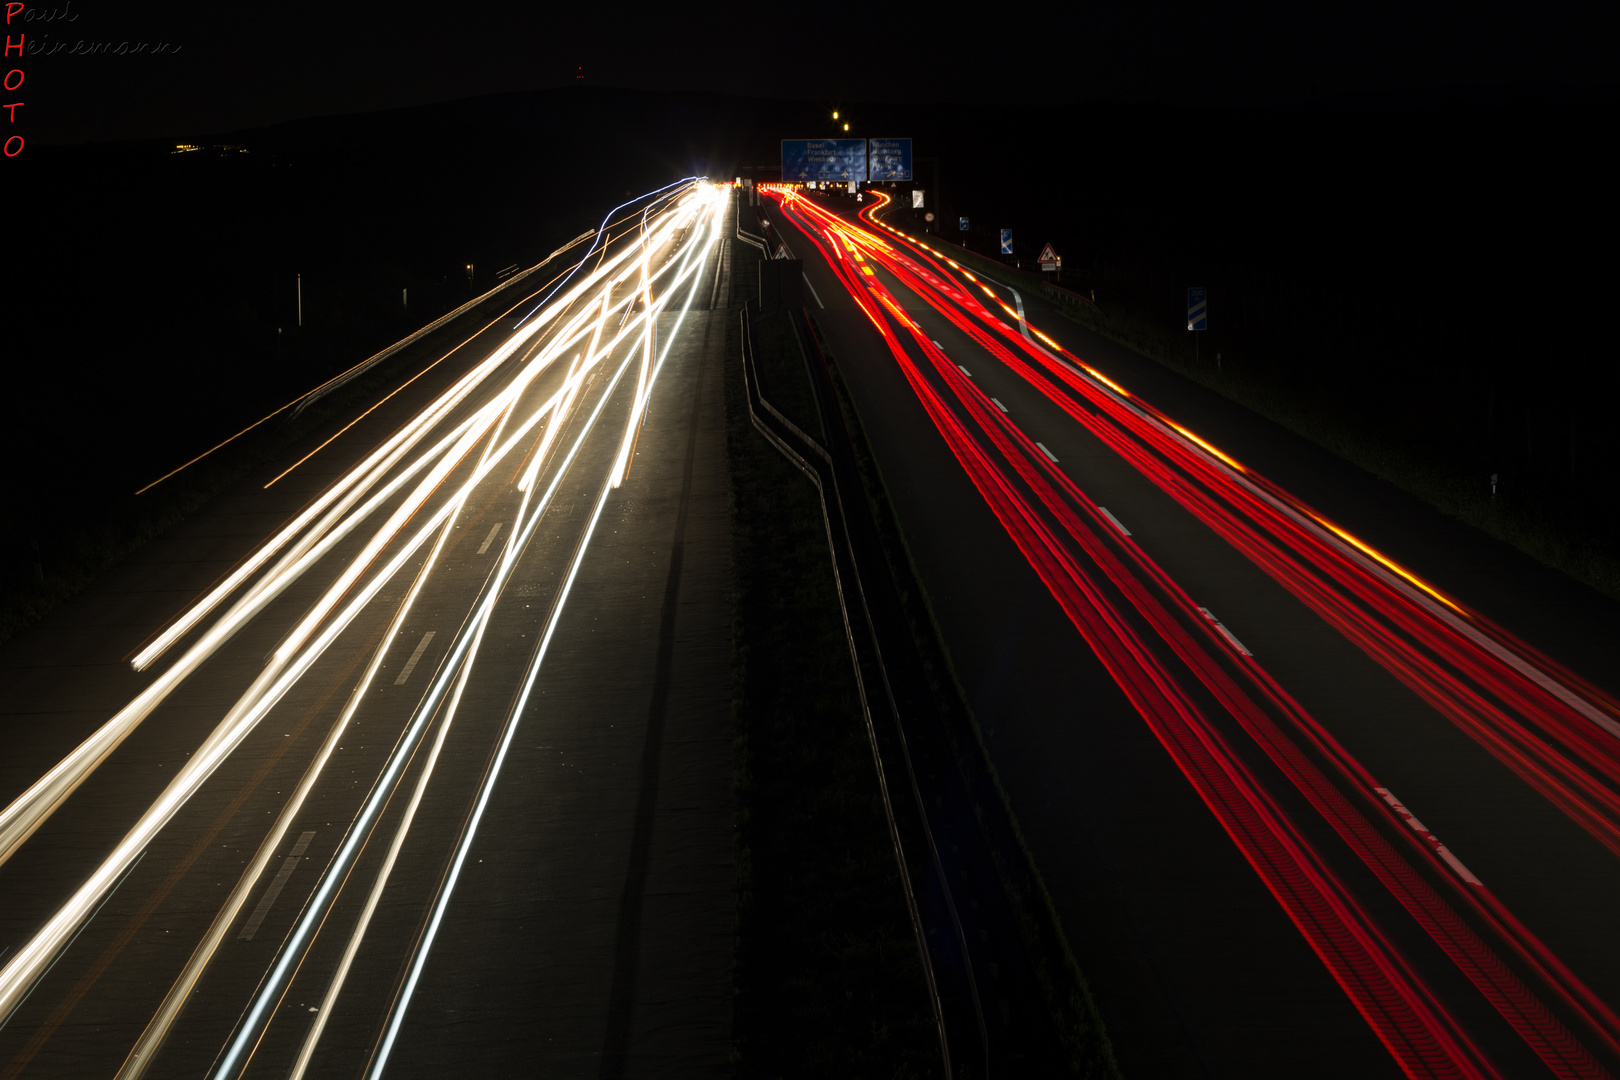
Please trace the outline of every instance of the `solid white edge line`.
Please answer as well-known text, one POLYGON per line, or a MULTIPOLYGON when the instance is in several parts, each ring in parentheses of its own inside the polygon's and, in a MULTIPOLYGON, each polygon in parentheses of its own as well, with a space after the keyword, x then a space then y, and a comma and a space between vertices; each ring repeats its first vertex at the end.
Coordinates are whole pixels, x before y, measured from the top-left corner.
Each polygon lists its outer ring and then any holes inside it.
POLYGON ((807 275, 801 271, 801 275, 810 290, 818 305, 821 309, 825 310, 825 306, 807 275))

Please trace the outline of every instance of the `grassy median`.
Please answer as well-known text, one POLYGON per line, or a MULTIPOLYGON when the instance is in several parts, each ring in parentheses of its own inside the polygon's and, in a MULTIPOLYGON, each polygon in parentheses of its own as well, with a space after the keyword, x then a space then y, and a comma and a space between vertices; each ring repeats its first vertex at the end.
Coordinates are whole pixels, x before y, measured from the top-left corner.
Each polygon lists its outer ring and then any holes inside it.
MULTIPOLYGON (((725 391, 734 563, 734 693, 738 822, 738 932, 735 976, 734 1071, 740 1077, 928 1077, 942 1074, 939 1046, 885 817, 839 608, 821 505, 814 485, 752 427, 742 378, 740 328, 732 322, 726 348, 725 391)), ((787 320, 781 314, 764 319, 755 332, 762 380, 773 403, 803 428, 816 432, 809 388, 787 320)), ((736 260, 740 287, 753 282, 753 261, 736 260)))

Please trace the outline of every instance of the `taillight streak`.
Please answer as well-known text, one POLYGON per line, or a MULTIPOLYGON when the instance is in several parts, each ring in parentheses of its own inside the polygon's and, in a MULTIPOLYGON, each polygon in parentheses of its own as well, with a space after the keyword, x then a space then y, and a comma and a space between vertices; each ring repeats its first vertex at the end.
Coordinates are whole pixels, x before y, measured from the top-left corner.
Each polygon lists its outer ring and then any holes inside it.
MULTIPOLYGON (((1350 895, 1195 706, 966 431, 910 359, 879 310, 886 307, 922 343, 920 331, 879 284, 829 258, 829 263, 884 339, 936 427, 1007 532, 1104 665, 1370 1025, 1410 1075, 1497 1075, 1484 1057, 1350 895)), ((1561 1048, 1590 1063, 1590 1056, 1559 1028, 1561 1048)), ((1526 1023, 1537 1030, 1558 1022, 1543 1011, 1526 1023)), ((1503 970, 1505 989, 1513 991, 1513 975, 1503 970)), ((1600 1075, 1578 1067, 1562 1075, 1600 1075)), ((935 365, 951 369, 940 353, 935 365)))

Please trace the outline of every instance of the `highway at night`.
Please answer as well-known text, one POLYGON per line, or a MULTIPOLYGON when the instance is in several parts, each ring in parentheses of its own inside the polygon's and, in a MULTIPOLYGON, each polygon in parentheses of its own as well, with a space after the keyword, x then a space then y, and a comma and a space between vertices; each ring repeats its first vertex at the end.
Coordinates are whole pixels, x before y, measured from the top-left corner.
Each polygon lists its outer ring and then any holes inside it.
POLYGON ((730 814, 724 803, 700 804, 681 784, 723 791, 730 773, 722 446, 699 416, 718 415, 718 375, 704 376, 728 298, 729 187, 688 179, 624 205, 603 224, 454 318, 416 354, 430 361, 367 409, 272 467, 127 584, 86 596, 59 637, 9 661, 7 710, 55 718, 6 750, 0 786, 0 1076, 163 1076, 448 1075, 474 1065, 490 1076, 524 1063, 623 1061, 628 1047, 656 1056, 658 1031, 713 1024, 727 975, 677 960, 655 1003, 636 1007, 636 981, 681 944, 613 936, 623 910, 652 911, 713 888, 684 920, 692 940, 729 942, 730 814), (661 819, 660 841, 709 861, 672 866, 642 825, 658 806, 659 759, 641 749, 651 698, 654 721, 684 741, 664 755, 681 806, 661 819), (521 946, 522 970, 503 963, 521 946))
MULTIPOLYGON (((794 185, 765 185, 759 211, 806 272, 806 300, 853 397, 975 708, 992 733, 992 754, 1061 912, 1071 927, 1113 926, 1109 940, 1073 940, 1082 966, 1096 978, 1125 1071, 1139 1075, 1598 1077, 1620 1070, 1620 954, 1608 927, 1620 890, 1620 703, 1576 669, 1614 642, 1612 623, 1563 662, 1530 644, 1436 581, 1451 567, 1410 565, 1277 483, 1206 429, 1088 356, 1095 345, 1043 302, 957 260, 960 249, 889 226, 887 193, 869 190, 863 203, 794 185)), ((1545 602, 1581 616, 1580 604, 1550 592, 1545 602)))
MULTIPOLYGON (((1123 303, 1070 291, 922 229, 921 181, 780 182, 817 163, 789 147, 837 148, 849 170, 911 171, 911 139, 784 140, 781 164, 734 165, 738 183, 660 161, 640 196, 614 182, 537 231, 551 240, 475 289, 472 257, 390 297, 368 348, 301 324, 271 351, 281 379, 210 413, 208 389, 252 369, 213 370, 168 407, 185 422, 114 512, 174 517, 13 630, 0 656, 0 1077, 657 1076, 911 1075, 981 1080, 1029 1075, 1598 1079, 1620 1072, 1620 622, 1612 600, 1426 505, 1127 342, 1123 303), (180 486, 212 466, 229 478, 185 505, 180 486)), ((79 460, 122 449, 107 432, 70 443, 79 460)))

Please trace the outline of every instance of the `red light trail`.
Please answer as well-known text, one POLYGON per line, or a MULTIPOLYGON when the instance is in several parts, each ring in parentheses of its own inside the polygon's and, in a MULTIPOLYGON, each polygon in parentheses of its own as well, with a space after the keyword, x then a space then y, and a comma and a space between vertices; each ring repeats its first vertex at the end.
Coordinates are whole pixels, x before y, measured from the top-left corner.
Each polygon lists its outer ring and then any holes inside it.
POLYGON ((1482 930, 1608 1054, 1620 1057, 1620 1019, 1248 655, 1240 650, 1145 553, 1108 523, 1103 512, 942 351, 904 310, 873 270, 878 266, 1123 457, 1607 845, 1620 854, 1616 702, 1459 604, 1082 363, 1026 322, 972 274, 932 248, 875 220, 887 196, 862 211, 865 229, 782 187, 767 189, 820 252, 880 336, 943 439, 1032 568, 1386 1047, 1411 1076, 1493 1076, 1494 1067, 1272 797, 1147 642, 1157 636, 1557 1077, 1606 1077, 1602 1064, 1474 929, 1482 930), (990 310, 942 262, 987 294, 1015 325, 990 310), (1440 880, 1451 902, 1429 883, 1440 880))

